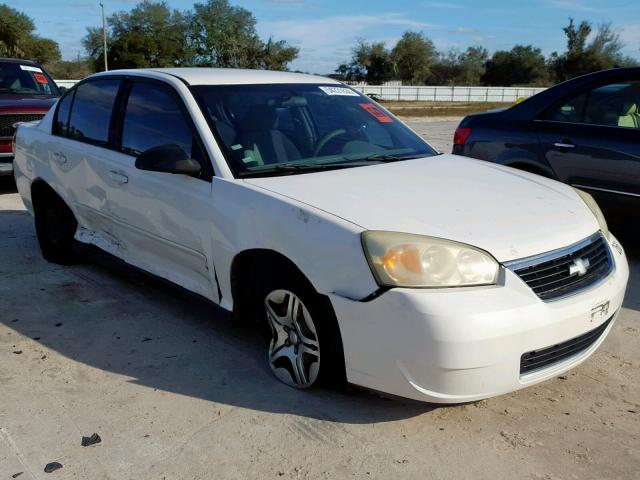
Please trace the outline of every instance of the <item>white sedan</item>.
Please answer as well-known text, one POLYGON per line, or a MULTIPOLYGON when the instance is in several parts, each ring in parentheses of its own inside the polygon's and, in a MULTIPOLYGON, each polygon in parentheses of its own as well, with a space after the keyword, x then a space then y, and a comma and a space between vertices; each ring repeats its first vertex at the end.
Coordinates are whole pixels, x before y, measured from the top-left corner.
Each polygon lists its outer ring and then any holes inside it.
POLYGON ((15 178, 24 203, 32 214, 44 258, 67 265, 76 259, 75 242, 90 243, 136 267, 186 288, 233 312, 238 318, 269 322, 268 364, 277 378, 294 387, 350 383, 400 396, 437 403, 467 402, 509 392, 561 374, 588 358, 609 334, 621 307, 628 277, 628 266, 623 249, 610 232, 597 205, 588 194, 545 178, 482 161, 441 154, 377 104, 344 85, 326 78, 289 73, 214 69, 153 69, 114 71, 92 75, 66 93, 39 124, 20 125, 15 141, 15 178))

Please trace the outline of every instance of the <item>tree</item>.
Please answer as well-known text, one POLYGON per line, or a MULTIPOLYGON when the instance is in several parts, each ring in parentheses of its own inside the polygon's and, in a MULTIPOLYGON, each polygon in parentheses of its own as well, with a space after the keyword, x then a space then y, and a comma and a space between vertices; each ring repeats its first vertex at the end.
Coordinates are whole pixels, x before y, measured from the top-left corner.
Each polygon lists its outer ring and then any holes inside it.
POLYGON ((32 19, 23 13, 4 4, 0 4, 0 56, 19 57, 33 59, 41 63, 59 59, 60 53, 58 45, 55 41, 37 36, 34 32, 35 26, 32 19))
POLYGON ((508 86, 515 85, 540 85, 548 83, 548 73, 545 59, 540 49, 530 45, 524 46, 520 45, 516 45, 509 51, 498 51, 494 53, 490 60, 486 61, 486 71, 482 78, 483 84, 490 85, 508 86))
POLYGON ((586 21, 582 21, 577 27, 574 23, 574 19, 570 17, 568 27, 562 28, 567 38, 567 51, 562 54, 553 53, 549 62, 556 81, 562 81, 592 72, 600 70, 612 68, 616 66, 629 66, 637 64, 634 60, 624 56, 622 52, 624 46, 620 39, 618 34, 614 32, 611 23, 605 23, 600 25, 594 35, 592 25, 586 21), (591 35, 591 42, 587 42, 591 35))
MULTIPOLYGON (((193 55, 187 40, 189 26, 185 16, 176 10, 171 10, 165 2, 156 3, 144 0, 129 12, 115 13, 108 18, 109 35, 107 56, 110 68, 178 67, 192 65, 193 55)), ((93 61, 95 70, 101 70, 103 63, 102 30, 98 28, 90 28, 84 40, 84 45, 93 61)))
MULTIPOLYGON (((192 66, 255 68, 282 70, 297 56, 298 49, 290 46, 285 42, 271 39, 264 43, 257 35, 253 16, 248 10, 230 5, 227 0, 209 0, 205 3, 196 3, 193 11, 182 12, 170 9, 167 3, 145 0, 128 12, 116 12, 108 18, 108 61, 111 68, 177 67, 192 66)), ((102 69, 103 59, 102 28, 89 27, 83 42, 88 54, 97 70, 102 69)))
POLYGON ((397 75, 403 82, 407 82, 415 85, 424 84, 430 74, 430 70, 436 59, 436 50, 433 42, 422 33, 406 31, 403 35, 394 48, 391 53, 391 57, 395 65, 397 75))
POLYGON ((92 60, 83 59, 79 59, 81 60, 69 61, 60 60, 45 64, 45 67, 48 73, 55 79, 73 79, 78 80, 83 78, 94 72, 92 60))
POLYGON ((262 42, 256 31, 256 21, 251 12, 243 8, 230 5, 228 0, 209 0, 205 3, 198 3, 194 5, 194 10, 190 15, 190 41, 196 53, 196 64, 204 66, 246 68, 267 68, 277 70, 285 70, 288 64, 297 57, 298 49, 290 46, 285 41, 274 41, 270 39, 267 43, 262 42))
POLYGON ((455 50, 439 54, 437 61, 433 65, 427 83, 434 85, 478 85, 485 72, 485 64, 488 58, 488 53, 486 49, 482 47, 475 46, 473 47, 468 47, 466 51, 461 53, 455 50))
POLYGON ((363 41, 359 41, 353 51, 351 66, 351 71, 357 73, 357 76, 363 77, 369 84, 375 85, 379 85, 391 79, 394 73, 394 66, 389 52, 386 47, 384 42, 379 42, 367 43, 363 41))

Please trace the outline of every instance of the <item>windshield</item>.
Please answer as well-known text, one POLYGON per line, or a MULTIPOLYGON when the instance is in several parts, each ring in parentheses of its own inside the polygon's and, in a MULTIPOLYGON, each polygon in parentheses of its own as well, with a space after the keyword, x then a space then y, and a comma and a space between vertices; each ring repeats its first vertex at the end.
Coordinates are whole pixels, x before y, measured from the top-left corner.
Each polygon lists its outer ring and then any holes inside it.
POLYGON ((192 87, 193 92, 217 139, 234 174, 240 177, 302 172, 319 169, 340 168, 430 156, 437 154, 428 144, 374 102, 352 90, 341 85, 297 84, 270 84, 266 85, 221 85, 192 87))
POLYGON ((58 96, 59 92, 53 80, 40 68, 36 66, 17 63, 15 62, 0 62, 0 94, 7 93, 35 95, 58 96))

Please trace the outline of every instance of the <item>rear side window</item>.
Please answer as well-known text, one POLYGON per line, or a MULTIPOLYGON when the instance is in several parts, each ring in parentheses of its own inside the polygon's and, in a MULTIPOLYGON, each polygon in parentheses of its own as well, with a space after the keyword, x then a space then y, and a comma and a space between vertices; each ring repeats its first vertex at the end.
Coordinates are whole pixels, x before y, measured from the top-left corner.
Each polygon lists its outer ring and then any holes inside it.
POLYGON ((105 79, 87 82, 77 87, 68 126, 67 136, 92 143, 107 144, 109 137, 109 129, 112 112, 121 81, 117 79, 105 79))
POLYGON ((65 136, 68 134, 69 120, 70 112, 75 90, 73 90, 67 94, 59 101, 54 124, 53 130, 54 134, 65 136))
POLYGON ((618 127, 640 129, 640 80, 631 80, 626 82, 616 82, 593 89, 590 94, 585 108, 584 121, 585 123, 618 127))
POLYGON ((157 146, 173 144, 179 146, 192 158, 200 160, 197 145, 194 141, 193 133, 190 125, 184 116, 180 107, 178 99, 164 86, 151 83, 138 83, 133 84, 128 99, 125 112, 122 134, 122 147, 125 152, 132 155, 137 155, 144 151, 157 146))

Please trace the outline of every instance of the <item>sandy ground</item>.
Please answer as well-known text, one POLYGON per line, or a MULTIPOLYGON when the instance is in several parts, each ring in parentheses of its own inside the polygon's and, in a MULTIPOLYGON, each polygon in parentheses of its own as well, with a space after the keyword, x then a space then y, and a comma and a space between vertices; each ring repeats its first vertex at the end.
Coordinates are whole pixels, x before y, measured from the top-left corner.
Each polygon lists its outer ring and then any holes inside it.
MULTIPOLYGON (((92 262, 68 268, 47 264, 39 255, 32 220, 7 182, 0 192, 0 480, 22 473, 18 479, 234 479, 273 478, 346 479, 639 479, 640 472, 640 247, 632 237, 625 240, 633 269, 625 306, 610 336, 591 359, 567 375, 515 393, 467 405, 440 408, 414 402, 384 399, 370 392, 344 393, 323 390, 295 391, 276 382, 265 363, 265 346, 257 334, 246 328, 233 328, 226 314, 207 304, 136 273, 92 262), (97 432, 103 441, 93 446, 81 447, 81 437, 97 432), (56 461, 64 466, 51 474, 44 473, 45 464, 56 461)), ((428 129, 440 149, 458 122, 418 122, 417 130, 428 129)))

